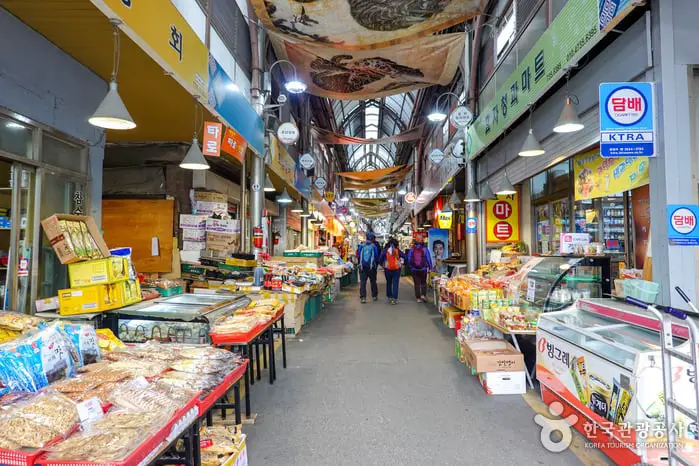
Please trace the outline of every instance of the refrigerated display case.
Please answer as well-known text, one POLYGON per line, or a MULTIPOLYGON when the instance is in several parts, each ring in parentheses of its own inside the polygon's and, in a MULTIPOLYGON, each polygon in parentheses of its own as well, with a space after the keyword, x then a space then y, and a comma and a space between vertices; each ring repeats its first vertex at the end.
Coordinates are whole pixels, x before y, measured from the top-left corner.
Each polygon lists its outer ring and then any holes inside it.
POLYGON ((209 332, 210 326, 221 318, 232 314, 237 310, 247 306, 251 301, 247 296, 184 294, 128 306, 109 313, 109 321, 108 325, 121 340, 128 343, 138 343, 152 340, 193 344, 201 344, 210 343, 209 332))
POLYGON ((606 256, 545 256, 531 258, 513 277, 508 289, 510 301, 523 309, 535 312, 548 312, 560 310, 568 306, 580 298, 599 298, 610 295, 612 283, 611 278, 611 259, 606 256))
MULTIPOLYGON (((664 420, 665 414, 659 322, 648 312, 608 299, 581 299, 564 310, 540 315, 536 334, 537 360, 536 371, 544 401, 548 406, 557 401, 564 406, 562 417, 577 416, 573 426, 618 464, 662 464, 661 459, 667 452, 664 420)), ((693 381, 697 371, 679 360, 674 371, 673 387, 676 400, 695 410, 693 381)), ((699 443, 696 424, 686 417, 679 417, 671 428, 676 430, 685 455, 699 461, 699 443)), ((673 343, 678 350, 689 356, 690 346, 686 339, 687 329, 679 319, 673 326, 673 343)))

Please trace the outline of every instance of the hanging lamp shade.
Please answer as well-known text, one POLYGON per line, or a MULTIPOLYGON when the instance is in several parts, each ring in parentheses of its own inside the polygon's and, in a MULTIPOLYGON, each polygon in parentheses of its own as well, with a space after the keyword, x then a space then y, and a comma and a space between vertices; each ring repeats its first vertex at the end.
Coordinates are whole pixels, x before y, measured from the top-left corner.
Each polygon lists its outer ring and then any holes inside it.
POLYGON ((485 201, 490 200, 497 200, 497 196, 493 192, 489 182, 486 182, 484 187, 482 190, 480 198, 485 201))
POLYGON ((102 128, 116 130, 127 130, 135 128, 136 124, 126 108, 118 92, 117 83, 114 79, 109 82, 109 91, 102 101, 93 115, 87 120, 91 125, 102 128))
POLYGON ((501 188, 496 192, 496 194, 501 195, 509 195, 516 194, 516 190, 513 185, 510 181, 508 176, 506 172, 505 174, 501 188))
POLYGON ((449 200, 449 204, 453 207, 461 204, 462 201, 458 194, 455 192, 453 192, 452 195, 449 200))
POLYGON ((567 133, 576 132, 584 129, 584 124, 582 124, 578 116, 576 104, 573 101, 570 96, 568 96, 565 103, 557 124, 553 129, 554 132, 561 133, 567 133))
POLYGON ((201 170, 210 169, 209 165, 204 156, 199 146, 197 138, 195 137, 185 157, 179 165, 181 168, 193 170, 201 170))
POLYGON ((294 202, 292 205, 291 212, 298 213, 303 213, 304 209, 303 208, 298 202, 294 202))
POLYGON ((533 129, 530 128, 527 136, 522 147, 518 153, 519 156, 526 157, 533 157, 545 154, 545 151, 536 137, 533 133, 533 129))
POLYGON ((264 188, 264 192, 275 192, 276 190, 268 174, 266 176, 264 188))
POLYGON ((282 194, 278 197, 277 198, 277 202, 281 204, 288 204, 293 202, 293 200, 289 195, 287 191, 286 186, 283 190, 282 194))
POLYGON ((468 189, 465 199, 465 202, 470 203, 478 202, 481 200, 473 185, 468 189))
POLYGON ((453 210, 449 204, 450 203, 446 203, 442 209, 441 208, 441 213, 448 214, 454 213, 453 212, 453 210))

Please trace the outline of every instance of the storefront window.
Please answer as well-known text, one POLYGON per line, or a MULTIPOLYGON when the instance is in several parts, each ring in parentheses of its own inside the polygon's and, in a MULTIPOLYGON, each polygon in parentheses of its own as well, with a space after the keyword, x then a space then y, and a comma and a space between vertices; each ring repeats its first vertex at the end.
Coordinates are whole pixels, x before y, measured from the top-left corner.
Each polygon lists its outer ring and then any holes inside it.
POLYGON ((532 200, 542 199, 546 194, 547 180, 547 174, 548 173, 544 172, 532 178, 531 185, 531 196, 532 200))
POLYGON ((540 253, 547 253, 551 251, 551 235, 549 207, 548 203, 543 205, 536 206, 535 211, 536 234, 537 244, 536 251, 540 253))
POLYGON ((74 171, 83 173, 87 171, 87 162, 86 164, 87 154, 81 148, 67 143, 57 139, 45 133, 42 138, 42 161, 49 164, 74 171))
POLYGON ((4 151, 14 155, 30 158, 33 150, 32 135, 33 131, 32 128, 14 120, 0 116, 0 151, 4 151))
POLYGON ((570 187, 569 181, 570 165, 569 160, 556 165, 548 170, 550 186, 550 192, 551 194, 559 192, 568 191, 570 187))
POLYGON ((570 232, 570 223, 569 200, 568 198, 564 198, 551 203, 553 229, 552 250, 556 254, 560 249, 559 247, 560 243, 560 235, 564 232, 570 232))

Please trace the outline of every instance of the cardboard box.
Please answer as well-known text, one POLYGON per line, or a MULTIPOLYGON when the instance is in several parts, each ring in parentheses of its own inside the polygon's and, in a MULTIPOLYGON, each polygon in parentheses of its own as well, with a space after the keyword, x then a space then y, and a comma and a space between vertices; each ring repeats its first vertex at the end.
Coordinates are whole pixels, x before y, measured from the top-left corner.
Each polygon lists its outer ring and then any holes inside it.
MULTIPOLYGON (((221 466, 248 466, 248 459, 245 434, 242 434, 243 439, 241 443, 240 450, 221 463, 221 466)), ((201 451, 206 451, 205 448, 201 451)))
POLYGON ((210 215, 216 212, 219 213, 228 213, 228 204, 229 203, 225 202, 195 201, 194 205, 193 210, 195 214, 200 215, 206 214, 210 215))
POLYGON ((206 238, 206 233, 205 228, 199 229, 192 229, 186 228, 188 229, 182 229, 182 239, 186 241, 199 241, 203 242, 206 238))
POLYGON ((463 346, 465 362, 478 373, 502 371, 512 372, 525 370, 524 359, 522 353, 516 350, 511 344, 504 340, 467 340, 463 346))
POLYGON ((129 263, 123 256, 112 256, 105 259, 100 259, 71 264, 68 265, 68 269, 71 288, 76 288, 93 285, 114 283, 129 279, 129 263))
POLYGON ((203 241, 190 241, 186 240, 184 241, 183 242, 182 251, 194 251, 198 252, 206 248, 206 243, 203 241))
POLYGON ((499 372, 485 372, 478 375, 481 384, 488 395, 520 395, 526 393, 526 379, 524 371, 501 371, 499 372))
POLYGON ((59 300, 57 296, 54 297, 35 300, 35 304, 36 312, 43 312, 57 310, 59 309, 59 300))
POLYGON ((238 246, 238 238, 233 234, 218 233, 206 232, 206 249, 215 250, 213 251, 233 252, 238 246))
POLYGON ((78 288, 65 289, 58 292, 59 310, 59 315, 71 315, 102 312, 115 309, 141 301, 140 286, 138 280, 129 280, 116 283, 101 285, 95 285, 78 288))
POLYGON ((442 313, 443 317, 443 321, 445 325, 446 325, 450 328, 456 328, 456 320, 462 318, 465 314, 465 312, 458 309, 452 306, 447 306, 449 307, 444 308, 442 313))
POLYGON ((231 234, 240 232, 239 221, 235 220, 225 220, 208 218, 206 221, 206 233, 214 233, 231 234))
POLYGON ((180 220, 179 227, 182 229, 186 229, 205 230, 206 226, 206 221, 209 215, 200 215, 180 214, 180 220))
POLYGON ((227 203, 228 199, 227 195, 222 193, 211 191, 194 191, 194 197, 195 201, 209 202, 220 203, 227 203))
POLYGON ((274 256, 270 258, 271 261, 280 262, 284 263, 288 265, 306 267, 309 263, 314 267, 319 268, 323 267, 323 257, 294 257, 278 256, 274 256))
POLYGON ((94 243, 92 247, 96 247, 103 258, 110 257, 110 252, 94 220, 90 216, 85 216, 62 214, 55 214, 41 221, 42 227, 59 259, 62 264, 69 264, 78 262, 89 259, 77 254, 71 241, 71 235, 64 230, 60 223, 61 220, 83 222, 87 228, 88 233, 92 238, 94 243))
POLYGON ((137 280, 128 280, 117 284, 118 286, 119 297, 117 299, 117 307, 121 307, 132 304, 142 301, 141 291, 140 286, 140 282, 137 280))

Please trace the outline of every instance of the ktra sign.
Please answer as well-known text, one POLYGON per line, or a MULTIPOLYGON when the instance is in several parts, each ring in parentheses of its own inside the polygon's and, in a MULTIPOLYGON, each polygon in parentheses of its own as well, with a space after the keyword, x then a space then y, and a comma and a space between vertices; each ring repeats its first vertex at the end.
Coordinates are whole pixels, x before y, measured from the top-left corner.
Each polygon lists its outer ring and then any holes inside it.
POLYGON ((518 242, 520 238, 519 198, 517 193, 512 195, 499 195, 497 200, 490 200, 486 201, 486 241, 490 243, 511 242, 518 242))

